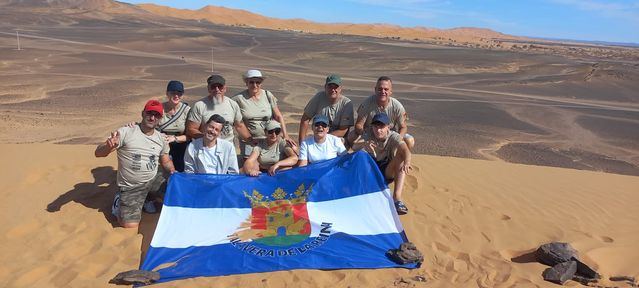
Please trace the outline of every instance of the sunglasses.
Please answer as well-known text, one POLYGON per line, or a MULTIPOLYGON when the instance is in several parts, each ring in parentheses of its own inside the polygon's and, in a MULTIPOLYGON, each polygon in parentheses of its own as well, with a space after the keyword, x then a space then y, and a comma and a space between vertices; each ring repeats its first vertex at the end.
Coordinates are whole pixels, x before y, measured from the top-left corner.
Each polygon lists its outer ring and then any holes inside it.
POLYGON ((170 91, 167 93, 171 96, 175 96, 182 97, 184 93, 179 91, 170 91))
POLYGON ((267 133, 270 134, 275 133, 275 135, 279 135, 281 131, 281 129, 279 128, 275 128, 277 129, 268 130, 267 133))
POLYGON ((253 84, 257 85, 261 85, 262 81, 263 80, 249 80, 248 83, 249 85, 253 84))
POLYGON ((160 118, 161 116, 161 114, 155 111, 146 111, 145 114, 147 117, 154 116, 156 118, 160 118))
POLYGON ((211 90, 218 89, 218 90, 222 90, 224 89, 224 85, 220 84, 212 84, 209 86, 211 90))
POLYGON ((323 122, 318 122, 320 123, 315 123, 314 126, 317 127, 327 128, 328 126, 329 125, 323 122))

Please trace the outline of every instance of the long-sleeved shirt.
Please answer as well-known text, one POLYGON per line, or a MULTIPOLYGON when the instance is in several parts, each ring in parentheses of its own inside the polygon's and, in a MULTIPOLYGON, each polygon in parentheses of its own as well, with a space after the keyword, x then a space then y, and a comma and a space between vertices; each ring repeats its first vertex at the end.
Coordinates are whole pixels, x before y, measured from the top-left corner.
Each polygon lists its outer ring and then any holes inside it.
POLYGON ((238 174, 239 172, 237 157, 235 148, 232 142, 218 138, 215 146, 208 148, 203 145, 203 137, 192 141, 189 145, 184 156, 185 168, 185 173, 197 173, 220 174, 238 174))

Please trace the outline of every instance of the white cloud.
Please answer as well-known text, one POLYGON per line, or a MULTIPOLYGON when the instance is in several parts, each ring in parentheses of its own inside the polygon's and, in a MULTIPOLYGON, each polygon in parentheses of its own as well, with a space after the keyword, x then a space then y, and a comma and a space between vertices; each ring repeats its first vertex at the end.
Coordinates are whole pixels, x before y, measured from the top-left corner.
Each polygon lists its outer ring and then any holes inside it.
POLYGON ((550 2, 558 4, 570 6, 583 11, 590 11, 605 17, 621 19, 629 22, 635 25, 639 25, 639 1, 625 2, 603 2, 592 0, 549 0, 550 2))

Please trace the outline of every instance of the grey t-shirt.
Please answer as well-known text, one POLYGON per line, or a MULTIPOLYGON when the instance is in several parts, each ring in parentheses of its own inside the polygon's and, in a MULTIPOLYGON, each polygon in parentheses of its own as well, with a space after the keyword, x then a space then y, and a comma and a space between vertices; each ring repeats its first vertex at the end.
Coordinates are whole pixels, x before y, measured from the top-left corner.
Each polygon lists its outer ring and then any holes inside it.
POLYGON ((139 125, 131 127, 126 126, 118 129, 119 135, 119 141, 117 149, 118 166, 117 181, 118 186, 125 188, 132 188, 144 184, 152 179, 158 171, 159 161, 159 156, 169 154, 169 145, 165 142, 164 137, 160 132, 153 130, 153 134, 149 136, 142 132, 139 125))
POLYGON ((328 99, 325 92, 321 91, 316 94, 307 104, 304 109, 304 115, 311 119, 315 116, 319 114, 325 115, 329 120, 329 133, 342 127, 349 127, 354 125, 354 114, 353 105, 350 99, 342 95, 335 104, 331 104, 328 99))
MULTIPOLYGON (((376 144, 376 148, 375 150, 376 154, 375 161, 381 161, 387 159, 391 161, 394 157, 398 148, 403 141, 400 134, 393 131, 389 131, 386 139, 382 141, 373 140, 376 144)), ((375 138, 372 135, 372 133, 369 133, 363 137, 367 141, 375 138)))
POLYGON ((239 94, 232 97, 232 98, 238 105, 242 114, 242 118, 250 133, 253 139, 262 139, 266 138, 264 130, 267 121, 271 119, 273 115, 273 109, 277 104, 277 100, 270 92, 263 90, 260 91, 260 96, 258 100, 253 100, 249 95, 248 90, 244 90, 239 94))
POLYGON ((277 143, 273 144, 272 146, 268 146, 266 140, 259 141, 257 145, 253 148, 253 151, 258 151, 259 154, 258 159, 258 163, 262 166, 271 166, 279 161, 288 157, 286 153, 287 142, 283 138, 277 143))
POLYGON ((379 107, 376 102, 376 97, 377 96, 373 95, 368 97, 365 101, 361 103, 357 111, 358 117, 367 117, 364 126, 364 131, 367 132, 371 126, 372 118, 377 114, 383 112, 387 114, 390 120, 390 130, 398 132, 400 128, 402 123, 407 119, 407 115, 405 110, 402 104, 396 99, 391 97, 389 104, 385 107, 379 107))
POLYGON ((191 108, 185 103, 180 103, 180 107, 176 108, 176 114, 170 115, 166 112, 167 102, 163 103, 163 107, 165 107, 165 112, 162 118, 159 123, 158 128, 162 127, 166 123, 173 119, 174 117, 178 117, 174 121, 161 130, 161 132, 175 134, 183 134, 185 130, 187 117, 189 112, 191 108))
POLYGON ((227 122, 224 126, 220 138, 233 142, 234 137, 233 126, 237 122, 242 120, 242 116, 238 104, 233 100, 225 96, 221 102, 215 98, 211 99, 206 97, 195 103, 190 112, 187 120, 197 123, 201 123, 200 128, 204 126, 206 122, 212 115, 217 114, 223 117, 227 122))

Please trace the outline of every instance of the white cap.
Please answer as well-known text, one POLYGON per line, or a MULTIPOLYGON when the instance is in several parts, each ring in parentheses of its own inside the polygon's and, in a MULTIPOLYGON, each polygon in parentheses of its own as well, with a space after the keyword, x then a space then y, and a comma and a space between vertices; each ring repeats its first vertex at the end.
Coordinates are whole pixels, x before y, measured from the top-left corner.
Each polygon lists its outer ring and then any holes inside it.
POLYGON ((243 75, 244 77, 244 79, 257 78, 264 78, 262 74, 259 70, 249 70, 243 75))

